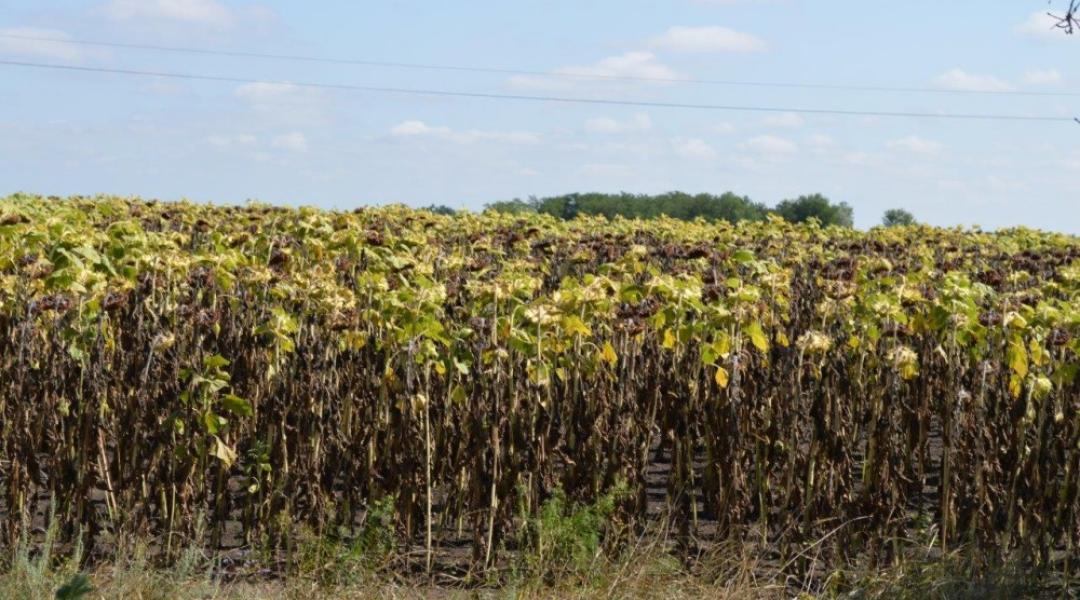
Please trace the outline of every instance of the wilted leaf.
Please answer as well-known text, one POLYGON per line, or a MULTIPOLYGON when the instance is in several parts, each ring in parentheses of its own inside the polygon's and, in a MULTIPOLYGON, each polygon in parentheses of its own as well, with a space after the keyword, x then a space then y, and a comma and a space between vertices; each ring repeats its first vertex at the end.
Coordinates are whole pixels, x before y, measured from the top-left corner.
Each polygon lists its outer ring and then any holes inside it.
POLYGON ((1024 378, 1028 373, 1029 367, 1027 351, 1022 342, 1015 340, 1008 345, 1006 356, 1009 367, 1018 378, 1024 378))
POLYGON ((677 344, 677 338, 674 333, 671 329, 665 329, 663 336, 662 347, 669 350, 674 348, 677 344))
POLYGON ((614 348, 610 342, 611 341, 605 341, 601 351, 601 358, 611 366, 614 367, 617 362, 618 358, 614 348))
POLYGON ((229 365, 230 361, 220 355, 215 354, 204 358, 204 367, 208 370, 215 370, 229 365))
POLYGON ((753 346, 762 352, 767 352, 769 349, 769 343, 767 337, 762 329, 761 325, 756 320, 744 326, 744 332, 750 339, 753 346))
POLYGON ((722 367, 718 367, 715 374, 714 378, 716 383, 719 387, 723 389, 727 387, 729 382, 729 374, 726 369, 722 367))
POLYGON ((743 264, 753 261, 755 257, 751 251, 744 249, 739 250, 732 254, 732 258, 736 263, 743 264))
POLYGON ((592 333, 591 329, 581 318, 576 315, 568 315, 563 317, 562 322, 563 327, 568 334, 573 335, 577 335, 588 336, 592 333))
POLYGON ((253 409, 250 403, 246 400, 232 394, 227 394, 222 397, 222 404, 223 408, 236 415, 241 416, 251 416, 253 413, 253 409))
POLYGON ((237 456, 235 450, 230 447, 226 444, 218 437, 214 435, 214 442, 211 448, 211 455, 221 460, 226 468, 230 468, 235 462, 237 456))

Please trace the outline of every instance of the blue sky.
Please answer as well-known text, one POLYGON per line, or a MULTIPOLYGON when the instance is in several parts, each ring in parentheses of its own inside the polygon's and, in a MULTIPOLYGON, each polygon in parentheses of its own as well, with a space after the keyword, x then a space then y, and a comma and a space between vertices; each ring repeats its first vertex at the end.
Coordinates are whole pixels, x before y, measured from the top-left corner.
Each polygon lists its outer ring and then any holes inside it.
MULTIPOLYGON (((1080 124, 754 113, 395 95, 306 88, 298 85, 220 83, 0 66, 0 194, 18 190, 48 194, 105 193, 222 202, 262 201, 344 208, 389 201, 477 209, 493 200, 578 191, 735 191, 771 205, 802 193, 819 192, 854 205, 857 226, 873 226, 887 207, 906 207, 922 220, 938 225, 1031 226, 1080 234, 1080 124)), ((1080 97, 846 91, 568 78, 558 74, 870 85, 964 91, 1080 92, 1079 40, 1050 30, 1044 0, 868 3, 843 0, 610 0, 234 2, 230 0, 5 1, 0 11, 0 34, 536 71, 554 76, 439 71, 231 58, 61 44, 0 37, 0 59, 227 76, 254 80, 313 82, 642 101, 878 111, 991 113, 1067 117, 1080 115, 1080 97)))

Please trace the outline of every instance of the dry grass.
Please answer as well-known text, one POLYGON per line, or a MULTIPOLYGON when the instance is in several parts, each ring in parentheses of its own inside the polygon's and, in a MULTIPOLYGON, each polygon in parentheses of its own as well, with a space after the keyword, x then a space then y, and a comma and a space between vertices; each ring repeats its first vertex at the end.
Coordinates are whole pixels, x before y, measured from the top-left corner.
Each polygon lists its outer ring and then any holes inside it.
MULTIPOLYGON (((499 587, 470 589, 397 584, 381 578, 344 586, 328 586, 301 576, 282 581, 220 583, 205 574, 108 567, 96 569, 89 578, 94 590, 79 598, 83 600, 109 599, 172 600, 219 599, 224 600, 285 598, 298 600, 364 598, 395 600, 430 598, 446 599, 503 598, 538 599, 605 599, 637 598, 646 599, 695 598, 760 600, 786 598, 914 599, 927 600, 966 598, 985 600, 1039 597, 1070 597, 1017 580, 1002 578, 967 579, 950 571, 947 565, 921 565, 875 573, 865 573, 840 589, 805 593, 753 573, 747 569, 737 569, 731 579, 711 581, 677 568, 668 558, 615 566, 607 573, 597 573, 594 579, 551 584, 535 580, 516 582, 499 587)), ((55 591, 72 579, 72 569, 58 569, 41 574, 11 571, 0 575, 0 600, 28 600, 54 597, 55 591)))
MULTIPOLYGON (((401 585, 381 580, 341 587, 329 587, 301 577, 285 581, 221 583, 199 576, 182 577, 174 573, 108 568, 97 570, 91 576, 93 591, 84 596, 82 600, 119 598, 144 600, 249 599, 294 598, 298 600, 362 598, 396 599, 429 598, 449 599, 500 598, 545 599, 550 598, 614 599, 621 598, 665 599, 670 598, 771 598, 790 597, 781 590, 768 586, 753 589, 742 582, 708 584, 688 574, 671 570, 663 560, 658 563, 643 565, 631 571, 621 570, 617 578, 599 577, 592 582, 550 585, 536 581, 527 581, 496 588, 468 589, 401 585)), ((21 574, 9 573, 0 576, 0 600, 50 598, 71 577, 57 572, 44 577, 28 578, 21 574)))
MULTIPOLYGON (((566 572, 561 565, 551 565, 557 575, 506 574, 496 585, 467 587, 435 586, 398 577, 393 573, 377 573, 356 562, 326 563, 317 571, 303 571, 275 580, 241 579, 225 583, 215 576, 215 564, 198 550, 187 550, 170 570, 154 569, 138 549, 113 564, 98 566, 89 573, 90 593, 67 597, 63 600, 132 599, 140 600, 255 599, 333 600, 355 598, 390 599, 586 599, 607 600, 629 598, 639 599, 704 598, 724 600, 798 598, 949 600, 959 598, 986 600, 1041 597, 1075 597, 1080 588, 1051 587, 1017 570, 1005 570, 973 577, 961 555, 910 560, 884 570, 857 568, 820 574, 808 580, 797 581, 763 560, 761 549, 752 544, 718 545, 688 567, 671 555, 667 536, 654 531, 625 545, 622 558, 613 561, 600 552, 589 566, 566 572)), ((56 591, 79 575, 77 556, 66 560, 48 556, 47 551, 35 555, 19 553, 0 570, 0 600, 35 600, 57 596, 56 591)))
MULTIPOLYGON (((262 599, 331 600, 352 598, 397 599, 638 599, 705 598, 723 600, 748 600, 833 598, 848 600, 905 599, 918 600, 960 599, 987 600, 1045 597, 1080 598, 1080 587, 1057 579, 1035 576, 1020 568, 974 568, 961 549, 942 555, 925 545, 884 570, 857 565, 831 571, 818 570, 827 536, 808 546, 789 562, 779 564, 757 536, 747 535, 744 540, 712 544, 691 562, 675 558, 689 553, 675 550, 670 518, 660 518, 650 530, 632 537, 608 530, 619 543, 597 549, 589 561, 554 551, 540 562, 525 548, 485 585, 482 577, 456 585, 430 585, 419 575, 407 576, 359 557, 323 538, 310 537, 300 543, 299 558, 283 572, 258 571, 232 572, 224 582, 220 561, 206 555, 196 538, 167 570, 154 565, 147 540, 129 540, 119 545, 115 561, 94 567, 87 575, 79 571, 83 556, 78 547, 59 552, 54 547, 55 530, 46 531, 43 543, 32 547, 24 543, 8 556, 0 556, 0 600, 34 600, 54 597, 65 600, 132 599, 141 600, 262 599), (92 590, 64 596, 57 591, 83 576, 92 590), (798 558, 812 566, 802 577, 795 577, 789 567, 798 558)), ((553 516, 542 527, 575 525, 571 517, 553 516)))

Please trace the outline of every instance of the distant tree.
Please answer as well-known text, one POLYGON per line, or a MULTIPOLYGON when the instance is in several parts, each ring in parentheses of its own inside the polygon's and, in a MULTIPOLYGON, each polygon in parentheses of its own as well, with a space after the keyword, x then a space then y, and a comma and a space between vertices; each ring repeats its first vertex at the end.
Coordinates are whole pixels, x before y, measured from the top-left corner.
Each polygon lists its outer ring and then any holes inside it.
POLYGON ((701 218, 711 221, 722 220, 732 222, 764 220, 768 214, 774 213, 789 221, 800 223, 816 217, 823 225, 853 226, 853 209, 845 202, 833 203, 819 193, 781 202, 776 208, 771 210, 747 197, 728 192, 721 195, 701 194, 692 195, 682 192, 669 192, 660 195, 585 193, 577 193, 541 198, 531 197, 527 202, 519 199, 489 203, 487 209, 510 213, 537 212, 563 219, 572 219, 579 214, 648 219, 664 216, 685 220, 701 218))
POLYGON ((452 216, 456 214, 456 210, 447 206, 443 205, 437 205, 433 204, 421 209, 437 214, 441 215, 452 216))
POLYGON ((561 215, 563 219, 573 219, 579 214, 580 210, 576 197, 569 197, 563 206, 562 215, 561 215))
POLYGON ((911 212, 904 209, 890 209, 885 212, 882 221, 883 225, 887 227, 915 225, 917 222, 911 212))
POLYGON ((836 225, 846 227, 853 227, 853 210, 846 202, 833 203, 821 194, 814 194, 801 196, 793 200, 785 200, 779 203, 773 212, 790 222, 799 223, 807 222, 811 217, 818 219, 822 225, 836 225))
POLYGON ((543 198, 532 197, 527 202, 519 200, 489 204, 487 208, 507 212, 521 212, 531 210, 564 219, 572 219, 579 214, 648 219, 666 215, 673 218, 692 220, 700 217, 709 220, 725 220, 731 222, 747 220, 763 220, 768 213, 766 206, 730 192, 718 196, 710 194, 693 195, 681 192, 671 192, 657 195, 586 193, 576 193, 543 198))
POLYGON ((499 201, 487 204, 485 208, 489 210, 514 214, 525 213, 532 213, 537 212, 536 204, 515 198, 515 199, 507 201, 499 201))

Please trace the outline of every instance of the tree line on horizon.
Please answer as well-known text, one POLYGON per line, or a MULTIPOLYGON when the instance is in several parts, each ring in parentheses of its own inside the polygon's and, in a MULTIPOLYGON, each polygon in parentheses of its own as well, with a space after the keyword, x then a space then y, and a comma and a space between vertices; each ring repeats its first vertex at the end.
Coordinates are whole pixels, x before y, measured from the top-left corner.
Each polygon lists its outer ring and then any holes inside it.
POLYGON ((765 220, 772 213, 792 222, 805 222, 815 217, 824 225, 853 226, 853 208, 845 202, 833 202, 821 194, 812 194, 782 201, 773 208, 744 196, 729 192, 718 195, 706 193, 692 194, 681 192, 670 192, 656 195, 624 193, 617 194, 595 193, 575 193, 541 198, 531 197, 527 200, 516 199, 491 203, 485 206, 490 210, 514 213, 542 213, 569 220, 580 214, 645 219, 657 218, 663 215, 684 220, 703 218, 710 221, 722 220, 730 222, 765 220))
MULTIPOLYGON (((853 227, 854 209, 844 201, 834 202, 823 195, 817 193, 784 200, 772 208, 729 191, 722 194, 671 192, 656 195, 624 193, 617 194, 599 193, 574 193, 540 198, 532 195, 526 201, 519 198, 486 204, 484 209, 515 214, 531 213, 546 214, 563 219, 572 219, 579 215, 602 215, 610 219, 619 216, 626 218, 651 219, 663 216, 685 220, 701 218, 710 221, 722 220, 734 223, 744 221, 763 221, 770 215, 775 215, 794 223, 803 223, 816 218, 823 226, 853 227)), ((917 224, 913 215, 905 209, 892 209, 885 212, 881 223, 886 226, 904 226, 917 224)), ((444 205, 431 205, 425 209, 439 214, 452 215, 457 211, 444 205)))

